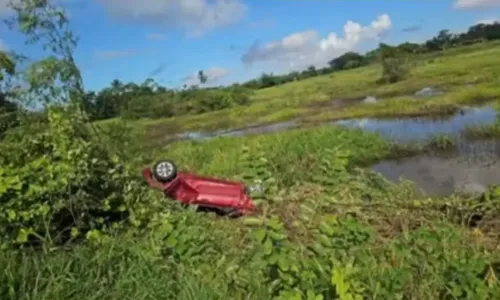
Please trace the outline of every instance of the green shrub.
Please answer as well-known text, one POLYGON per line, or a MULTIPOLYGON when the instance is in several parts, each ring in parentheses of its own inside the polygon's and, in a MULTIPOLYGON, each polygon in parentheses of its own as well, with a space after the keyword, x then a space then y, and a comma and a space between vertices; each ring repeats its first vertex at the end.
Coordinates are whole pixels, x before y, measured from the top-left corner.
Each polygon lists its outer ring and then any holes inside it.
MULTIPOLYGON (((47 241, 58 243, 67 241, 93 229, 104 228, 128 215, 135 196, 134 187, 136 183, 134 176, 128 175, 127 170, 109 155, 99 143, 94 141, 81 115, 69 109, 52 107, 49 111, 49 129, 31 133, 25 131, 16 133, 19 143, 10 143, 3 145, 0 155, 0 201, 2 208, 0 215, 0 239, 3 244, 47 241)), ((10 141, 17 139, 11 136, 10 141)))
POLYGON ((18 117, 16 112, 1 113, 1 110, 0 113, 0 136, 1 138, 6 131, 19 125, 18 117))
POLYGON ((127 119, 148 118, 159 118, 170 117, 175 114, 174 106, 175 98, 171 97, 167 94, 163 95, 143 96, 133 98, 128 102, 126 108, 121 109, 121 116, 127 119))
POLYGON ((381 81, 385 83, 394 83, 402 80, 406 77, 408 73, 408 69, 404 62, 401 58, 384 58, 382 61, 382 65, 383 71, 381 81))
POLYGON ((246 105, 250 102, 251 90, 241 87, 229 87, 218 89, 200 89, 194 88, 176 93, 168 93, 144 96, 134 98, 127 102, 127 104, 121 111, 121 116, 128 119, 145 118, 161 118, 189 114, 201 114, 207 112, 220 110, 240 105, 246 105))

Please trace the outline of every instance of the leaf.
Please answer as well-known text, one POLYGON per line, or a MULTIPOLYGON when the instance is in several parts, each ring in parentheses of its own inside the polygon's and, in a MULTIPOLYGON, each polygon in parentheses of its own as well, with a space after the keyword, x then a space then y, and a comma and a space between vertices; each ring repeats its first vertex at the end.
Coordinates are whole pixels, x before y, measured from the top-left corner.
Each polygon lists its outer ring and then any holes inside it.
POLYGON ((271 239, 277 241, 281 241, 287 238, 286 237, 284 234, 283 234, 272 231, 268 231, 267 233, 271 239))
POLYGON ((167 239, 166 243, 167 247, 168 247, 172 248, 176 246, 177 243, 177 239, 172 233, 167 239))
POLYGON ((12 221, 16 220, 16 216, 17 216, 16 212, 13 210, 9 210, 11 209, 7 210, 7 217, 8 221, 12 221))
POLYGON ((278 260, 278 267, 283 271, 288 271, 290 267, 290 265, 288 261, 286 256, 280 256, 278 260))
POLYGON ((273 250, 273 246, 272 242, 270 238, 266 238, 266 239, 263 245, 264 247, 264 254, 269 255, 271 254, 273 250))
POLYGON ((278 253, 274 253, 272 254, 267 258, 267 262, 272 265, 277 264, 278 260, 280 259, 280 255, 278 253))
POLYGON ((281 228, 281 224, 277 218, 274 218, 270 220, 266 224, 274 230, 280 230, 281 228))
POLYGON ((16 240, 17 243, 26 243, 28 241, 28 237, 30 233, 31 232, 23 228, 21 228, 18 232, 18 234, 16 240))
POLYGON ((486 273, 486 278, 485 278, 487 283, 489 287, 492 287, 498 284, 498 280, 493 269, 491 265, 488 268, 487 275, 486 273))
POLYGON ((71 237, 73 238, 77 238, 75 237, 79 236, 80 232, 78 228, 74 227, 71 230, 71 237))
POLYGON ((324 235, 320 235, 319 238, 319 240, 321 244, 322 245, 326 247, 330 247, 332 246, 332 242, 329 237, 328 237, 324 235))
POLYGON ((310 290, 307 290, 307 300, 315 300, 315 295, 314 291, 310 290))
POLYGON ((331 279, 331 283, 335 288, 340 297, 340 299, 342 299, 347 296, 347 292, 348 292, 350 286, 349 283, 345 283, 345 276, 344 269, 338 268, 337 268, 333 270, 333 274, 331 279))
POLYGON ((320 231, 325 234, 329 236, 332 236, 334 232, 334 229, 330 225, 325 222, 321 222, 320 227, 320 231))
POLYGON ((254 231, 254 236, 256 240, 261 244, 266 236, 266 230, 264 228, 260 228, 254 231))
POLYGON ((256 218, 252 217, 248 217, 243 220, 243 224, 247 226, 260 226, 264 224, 263 220, 256 218))

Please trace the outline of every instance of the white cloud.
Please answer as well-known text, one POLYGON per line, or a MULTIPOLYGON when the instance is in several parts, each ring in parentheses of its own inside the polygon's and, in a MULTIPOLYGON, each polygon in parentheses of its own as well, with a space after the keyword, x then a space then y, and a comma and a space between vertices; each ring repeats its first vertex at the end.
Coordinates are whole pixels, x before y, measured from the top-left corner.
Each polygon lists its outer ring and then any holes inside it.
POLYGON ((482 8, 500 6, 500 0, 456 0, 453 6, 457 9, 467 9, 482 8))
POLYGON ((315 30, 307 30, 289 35, 278 41, 270 42, 263 45, 256 43, 250 47, 246 53, 242 56, 242 61, 247 64, 266 61, 281 64, 288 64, 287 68, 302 68, 309 65, 322 66, 326 65, 328 61, 343 54, 343 53, 354 50, 365 41, 376 40, 393 26, 388 14, 382 14, 368 26, 363 26, 352 21, 347 21, 343 29, 343 36, 341 37, 332 31, 329 35, 321 39, 315 30))
POLYGON ((112 15, 121 19, 130 20, 149 24, 180 28, 187 30, 191 35, 200 35, 214 29, 230 25, 240 21, 246 14, 246 5, 240 0, 140 0, 97 0, 102 3, 112 15))
MULTIPOLYGON (((219 67, 214 67, 207 70, 204 70, 204 74, 207 78, 205 85, 209 85, 217 83, 218 81, 224 77, 229 74, 229 70, 219 67)), ((194 72, 194 73, 188 76, 183 80, 182 84, 186 84, 187 86, 196 85, 200 85, 199 79, 198 76, 198 72, 194 72)))
POLYGON ((493 19, 487 19, 479 20, 475 23, 478 24, 483 24, 490 25, 496 23, 494 22, 500 23, 500 19, 496 19, 492 18, 493 19))

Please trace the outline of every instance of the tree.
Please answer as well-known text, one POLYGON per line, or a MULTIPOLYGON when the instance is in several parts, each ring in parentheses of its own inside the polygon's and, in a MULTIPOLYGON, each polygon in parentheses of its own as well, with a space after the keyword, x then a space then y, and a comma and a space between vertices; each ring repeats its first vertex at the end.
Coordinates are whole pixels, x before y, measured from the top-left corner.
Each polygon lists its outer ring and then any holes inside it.
POLYGON ((317 72, 315 66, 312 65, 308 67, 307 72, 309 76, 316 76, 317 74, 317 72))
POLYGON ((348 67, 350 68, 354 66, 361 66, 364 59, 363 56, 355 52, 348 52, 330 61, 329 62, 330 67, 335 70, 342 70, 347 68, 348 67))
POLYGON ((199 81, 201 84, 205 84, 206 83, 208 78, 207 77, 202 70, 199 70, 198 73, 198 77, 199 81))
POLYGON ((380 81, 386 83, 393 83, 402 80, 406 76, 408 71, 401 50, 395 47, 382 43, 379 46, 380 51, 379 56, 382 66, 383 72, 380 81))
POLYGON ((409 53, 417 53, 421 47, 419 44, 415 43, 406 42, 397 46, 398 50, 401 50, 402 52, 409 53))
POLYGON ((446 50, 450 45, 453 38, 453 36, 449 31, 444 29, 439 32, 438 35, 435 39, 438 45, 440 45, 441 50, 446 50))
POLYGON ((7 21, 11 28, 16 28, 27 37, 26 44, 41 44, 42 48, 50 53, 48 57, 32 64, 25 72, 29 87, 23 94, 23 98, 38 101, 42 100, 45 104, 56 102, 66 102, 70 101, 82 107, 85 95, 82 77, 80 71, 75 62, 73 55, 78 39, 69 28, 69 22, 63 9, 55 6, 44 0, 20 0, 9 3, 15 14, 11 19, 7 21))

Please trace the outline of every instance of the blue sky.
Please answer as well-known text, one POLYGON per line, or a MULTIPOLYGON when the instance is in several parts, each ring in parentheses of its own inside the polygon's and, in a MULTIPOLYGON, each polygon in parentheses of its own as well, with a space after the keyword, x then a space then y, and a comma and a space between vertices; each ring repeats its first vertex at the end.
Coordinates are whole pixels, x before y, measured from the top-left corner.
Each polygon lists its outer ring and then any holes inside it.
MULTIPOLYGON (((326 0, 318 1, 296 0, 135 0, 58 0, 63 2, 70 15, 73 30, 81 39, 75 56, 82 71, 86 88, 93 90, 104 88, 115 78, 125 82, 133 81, 139 83, 149 77, 166 86, 177 87, 185 83, 195 83, 193 76, 200 69, 205 71, 211 85, 225 84, 251 79, 265 72, 280 73, 313 65, 320 67, 329 60, 347 51, 365 51, 375 47, 378 42, 397 43, 405 41, 422 41, 444 28, 457 32, 464 31, 471 25, 482 20, 500 20, 500 0, 408 0, 404 1, 384 0, 326 0)), ((22 37, 4 28, 0 29, 0 46, 27 54, 34 57, 40 57, 40 50, 24 45, 22 37)), ((5 7, 6 0, 0 0, 0 14, 7 17, 10 13, 5 7)))

